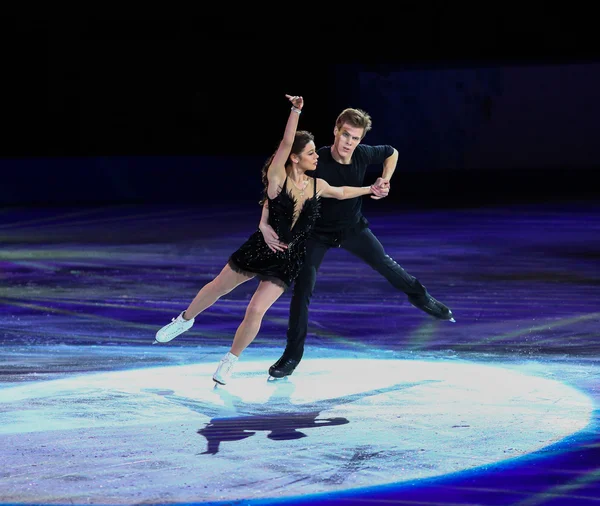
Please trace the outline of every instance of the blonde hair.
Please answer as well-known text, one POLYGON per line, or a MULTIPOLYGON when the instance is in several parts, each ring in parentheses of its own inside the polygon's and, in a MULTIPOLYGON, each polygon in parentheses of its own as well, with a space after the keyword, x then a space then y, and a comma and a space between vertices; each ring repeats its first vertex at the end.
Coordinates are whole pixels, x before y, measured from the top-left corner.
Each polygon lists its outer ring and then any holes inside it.
POLYGON ((345 108, 338 116, 336 120, 336 127, 339 129, 346 123, 354 127, 363 129, 363 138, 372 127, 372 120, 369 114, 361 109, 351 108, 345 108))

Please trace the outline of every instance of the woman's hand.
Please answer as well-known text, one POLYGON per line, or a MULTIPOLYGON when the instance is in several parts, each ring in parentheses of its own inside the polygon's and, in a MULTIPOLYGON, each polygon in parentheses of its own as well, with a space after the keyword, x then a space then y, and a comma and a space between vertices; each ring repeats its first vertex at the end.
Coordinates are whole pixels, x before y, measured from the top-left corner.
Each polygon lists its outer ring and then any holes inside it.
POLYGON ((301 96, 295 96, 287 95, 286 93, 286 97, 289 99, 293 106, 299 110, 302 110, 303 106, 303 97, 301 96))

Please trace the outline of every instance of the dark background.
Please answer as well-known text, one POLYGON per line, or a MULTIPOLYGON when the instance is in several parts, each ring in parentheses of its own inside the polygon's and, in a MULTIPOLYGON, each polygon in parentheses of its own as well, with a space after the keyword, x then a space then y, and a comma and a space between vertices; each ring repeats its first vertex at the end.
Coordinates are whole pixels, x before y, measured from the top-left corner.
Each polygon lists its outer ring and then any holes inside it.
MULTIPOLYGON (((207 203, 258 201, 260 190, 260 168, 279 142, 289 110, 284 93, 304 95, 306 103, 299 126, 314 132, 318 146, 330 144, 336 115, 346 106, 364 108, 373 116, 373 129, 363 142, 393 144, 401 153, 390 196, 382 206, 477 206, 509 202, 595 199, 598 195, 595 174, 600 164, 598 129, 600 70, 591 12, 565 13, 563 9, 525 12, 469 6, 461 11, 442 3, 423 6, 406 6, 400 11, 366 12, 364 7, 326 17, 306 9, 271 20, 250 8, 232 15, 115 14, 46 18, 16 17, 4 20, 4 87, 0 198, 3 206, 81 206, 123 203, 203 205, 207 203)), ((378 167, 368 177, 376 178, 378 167)))

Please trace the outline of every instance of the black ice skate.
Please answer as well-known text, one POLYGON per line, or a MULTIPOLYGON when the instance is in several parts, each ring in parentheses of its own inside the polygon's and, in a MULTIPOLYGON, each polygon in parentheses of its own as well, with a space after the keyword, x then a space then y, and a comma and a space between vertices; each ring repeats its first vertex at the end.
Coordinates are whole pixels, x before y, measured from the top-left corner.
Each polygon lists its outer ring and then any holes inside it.
POLYGON ((299 363, 299 360, 288 358, 283 356, 273 364, 269 369, 269 373, 271 377, 278 378, 282 378, 291 375, 299 363))
POLYGON ((443 320, 447 320, 452 322, 456 322, 450 309, 442 303, 438 301, 433 297, 428 294, 427 295, 415 296, 409 296, 408 299, 412 305, 436 318, 443 320))

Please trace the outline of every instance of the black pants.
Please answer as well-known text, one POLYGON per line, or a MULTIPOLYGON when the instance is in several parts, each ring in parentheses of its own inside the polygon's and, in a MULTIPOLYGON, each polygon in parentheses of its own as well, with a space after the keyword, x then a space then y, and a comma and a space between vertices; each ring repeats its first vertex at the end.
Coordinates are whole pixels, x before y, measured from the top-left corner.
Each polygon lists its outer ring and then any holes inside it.
MULTIPOLYGON (((317 273, 327 251, 334 246, 316 237, 308 240, 305 264, 295 282, 293 294, 291 301, 287 338, 287 344, 284 353, 285 357, 301 360, 304 350, 304 345, 308 329, 308 310, 316 281, 317 273)), ((361 259, 388 280, 391 285, 409 295, 427 295, 427 290, 415 277, 407 273, 402 267, 386 254, 381 243, 367 227, 359 233, 344 240, 339 246, 361 259)))

